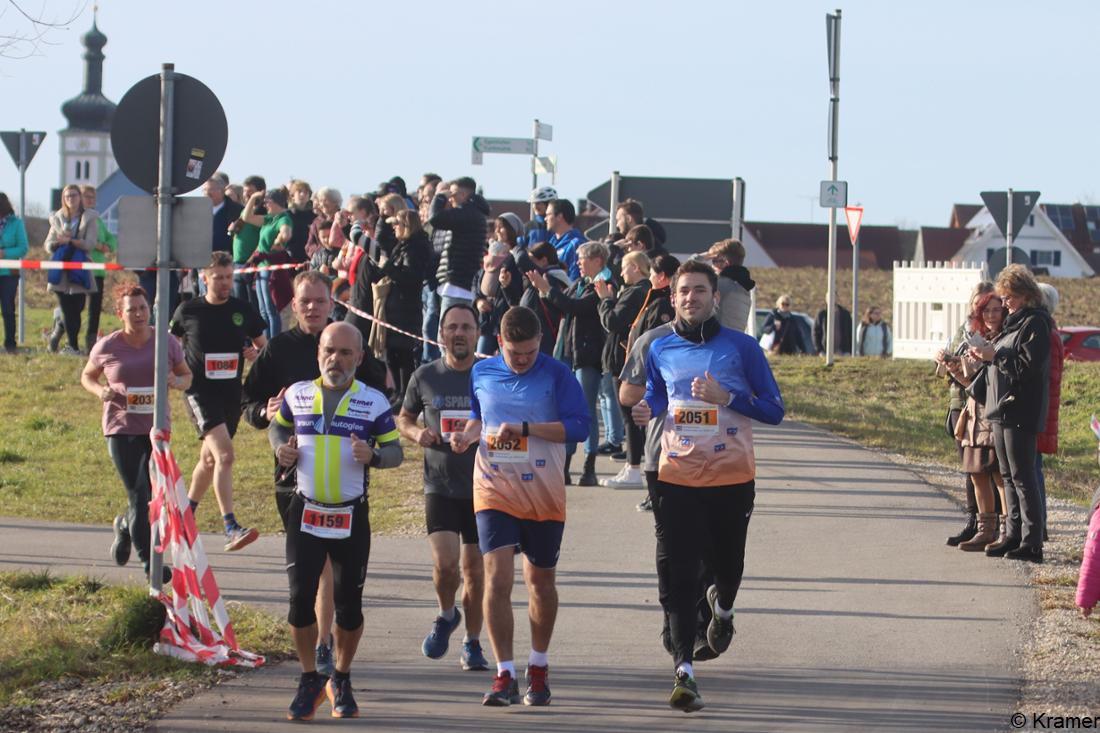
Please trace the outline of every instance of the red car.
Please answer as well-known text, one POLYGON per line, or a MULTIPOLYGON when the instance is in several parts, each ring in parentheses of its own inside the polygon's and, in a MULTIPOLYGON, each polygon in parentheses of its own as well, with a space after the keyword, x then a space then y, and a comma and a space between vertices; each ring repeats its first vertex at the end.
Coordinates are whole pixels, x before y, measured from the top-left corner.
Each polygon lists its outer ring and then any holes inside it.
POLYGON ((1071 326, 1058 328, 1065 350, 1065 359, 1077 361, 1100 361, 1100 328, 1092 327, 1071 326))

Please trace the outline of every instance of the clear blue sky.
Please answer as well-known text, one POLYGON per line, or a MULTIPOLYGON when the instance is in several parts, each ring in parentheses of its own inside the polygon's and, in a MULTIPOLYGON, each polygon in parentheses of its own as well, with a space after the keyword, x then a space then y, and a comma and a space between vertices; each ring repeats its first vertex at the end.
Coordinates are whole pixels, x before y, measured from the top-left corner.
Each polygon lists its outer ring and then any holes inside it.
MULTIPOLYGON (((372 2, 130 2, 102 0, 98 25, 108 37, 103 90, 116 103, 132 84, 168 63, 211 86, 225 106, 231 135, 223 167, 235 180, 256 172, 278 183, 293 175, 349 193, 369 189, 396 173, 414 185, 421 172, 475 176, 490 197, 519 198, 531 188, 527 157, 487 155, 483 167, 470 165, 470 140, 473 135, 529 136, 533 117, 554 125, 554 140, 542 149, 559 157, 558 190, 574 200, 607 178, 611 169, 634 175, 745 178, 749 220, 825 221, 825 212, 809 200, 829 173, 825 147, 828 100, 824 16, 837 6, 811 2, 654 1, 533 3, 524 1, 380 3, 372 2)), ((944 226, 953 202, 977 202, 983 189, 1039 189, 1045 202, 1098 201, 1095 48, 1100 2, 901 2, 861 1, 843 3, 840 177, 850 181, 850 201, 866 206, 865 223, 944 226)), ((50 31, 38 57, 0 60, 1 129, 45 129, 50 135, 28 172, 28 200, 44 205, 58 177, 57 131, 65 126, 59 104, 81 91, 81 35, 91 26, 91 4, 69 27, 50 31)), ((0 161, 0 189, 17 197, 18 179, 14 164, 0 161)), ((76 0, 45 0, 47 14, 65 16, 76 0)), ((19 20, 6 2, 0 32, 8 32, 19 20)))

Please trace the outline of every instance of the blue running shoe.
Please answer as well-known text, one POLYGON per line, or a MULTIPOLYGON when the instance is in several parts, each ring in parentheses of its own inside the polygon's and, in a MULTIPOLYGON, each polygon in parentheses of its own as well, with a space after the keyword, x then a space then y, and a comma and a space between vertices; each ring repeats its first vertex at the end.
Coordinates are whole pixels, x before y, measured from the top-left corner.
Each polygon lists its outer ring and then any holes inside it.
POLYGON ((328 681, 326 688, 327 694, 332 706, 332 718, 356 718, 359 714, 358 706, 353 697, 351 684, 349 678, 338 680, 334 678, 328 681))
POLYGON ((463 641, 463 650, 461 656, 461 665, 463 670, 468 671, 483 671, 488 670, 488 663, 483 653, 479 640, 463 641))
POLYGON ((442 616, 438 616, 433 623, 433 630, 425 637, 422 647, 422 651, 425 656, 432 659, 439 659, 445 655, 449 646, 449 637, 462 622, 461 612, 455 607, 455 615, 451 621, 445 620, 442 616))
POLYGON ((297 692, 289 708, 287 716, 287 720, 312 720, 317 709, 325 697, 325 691, 328 678, 322 675, 314 673, 303 673, 300 678, 297 692))
POLYGON ((332 645, 332 638, 330 635, 328 643, 320 642, 316 648, 315 653, 315 663, 317 672, 323 675, 330 677, 334 674, 334 661, 332 645))

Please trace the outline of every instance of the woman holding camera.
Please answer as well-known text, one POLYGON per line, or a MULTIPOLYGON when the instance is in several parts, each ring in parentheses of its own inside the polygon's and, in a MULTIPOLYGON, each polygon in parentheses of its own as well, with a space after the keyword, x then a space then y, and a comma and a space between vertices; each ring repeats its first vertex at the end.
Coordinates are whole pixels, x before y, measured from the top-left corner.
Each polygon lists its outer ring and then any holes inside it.
POLYGON ((1027 268, 1021 265, 1009 265, 998 276, 994 286, 1008 313, 1001 333, 993 343, 971 347, 969 355, 985 363, 984 379, 976 379, 969 392, 979 399, 984 396, 987 418, 992 422, 998 462, 1005 485, 1005 536, 986 550, 987 555, 1036 562, 1043 562, 1043 519, 1035 466, 1038 434, 1044 429, 1048 410, 1049 390, 1051 317, 1042 304, 1042 292, 1027 268))
MULTIPOLYGON (((963 469, 967 473, 973 488, 978 517, 976 532, 972 537, 959 542, 957 546, 963 551, 981 551, 992 545, 997 538, 998 521, 993 487, 995 483, 1004 503, 1004 486, 999 475, 992 425, 985 415, 985 405, 968 395, 954 427, 954 433, 960 447, 963 469)), ((1001 330, 1005 315, 1001 299, 994 292, 986 292, 973 300, 974 307, 969 320, 969 334, 963 345, 968 352, 971 345, 987 343, 996 338, 1001 330)), ((941 356, 940 361, 954 382, 963 387, 967 387, 984 367, 982 362, 966 353, 941 356)))

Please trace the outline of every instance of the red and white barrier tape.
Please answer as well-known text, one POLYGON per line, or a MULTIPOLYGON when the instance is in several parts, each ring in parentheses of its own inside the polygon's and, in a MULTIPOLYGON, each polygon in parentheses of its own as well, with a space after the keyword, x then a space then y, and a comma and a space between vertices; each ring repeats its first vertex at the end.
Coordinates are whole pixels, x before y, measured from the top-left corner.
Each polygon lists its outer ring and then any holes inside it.
POLYGON ((172 550, 172 565, 171 596, 163 589, 157 596, 166 609, 167 618, 154 651, 160 654, 211 665, 232 665, 257 668, 265 663, 264 657, 240 649, 214 575, 208 563, 187 497, 187 489, 170 448, 170 432, 153 430, 151 434, 153 451, 150 461, 150 472, 153 494, 149 507, 151 525, 158 527, 162 542, 157 551, 172 550), (220 634, 212 628, 206 607, 209 603, 220 634))
MULTIPOLYGON (((53 270, 60 270, 155 271, 156 267, 126 267, 116 263, 76 262, 25 260, 6 260, 0 259, 0 269, 53 270)), ((246 274, 269 270, 299 269, 307 264, 303 262, 242 268, 234 272, 240 274, 246 274)), ((168 268, 176 270, 186 270, 192 268, 168 268)))
MULTIPOLYGON (((436 346, 442 350, 445 349, 444 345, 431 339, 401 329, 377 318, 347 303, 343 304, 347 310, 393 331, 436 346)), ((483 358, 489 358, 492 356, 475 352, 475 356, 483 358)))

